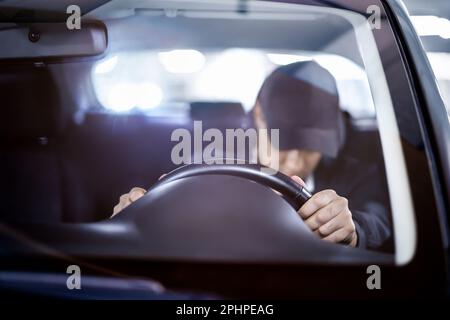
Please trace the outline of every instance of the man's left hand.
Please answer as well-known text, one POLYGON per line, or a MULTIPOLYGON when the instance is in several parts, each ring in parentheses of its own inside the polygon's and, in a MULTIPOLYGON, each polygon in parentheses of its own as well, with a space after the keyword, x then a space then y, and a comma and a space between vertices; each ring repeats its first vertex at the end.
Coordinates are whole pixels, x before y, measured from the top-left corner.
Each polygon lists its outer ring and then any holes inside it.
MULTIPOLYGON (((314 194, 298 211, 299 214, 310 229, 322 239, 330 242, 346 244, 354 247, 357 243, 357 235, 355 225, 353 221, 351 212, 349 209, 347 199, 338 195, 334 190, 324 190, 314 194)), ((304 187, 305 183, 297 176, 293 176, 292 179, 304 187)))

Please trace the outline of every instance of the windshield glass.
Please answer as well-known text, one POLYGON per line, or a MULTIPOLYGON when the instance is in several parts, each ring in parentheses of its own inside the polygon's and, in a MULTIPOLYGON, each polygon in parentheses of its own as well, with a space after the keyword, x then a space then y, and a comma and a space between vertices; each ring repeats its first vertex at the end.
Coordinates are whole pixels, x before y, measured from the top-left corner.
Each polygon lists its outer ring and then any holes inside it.
MULTIPOLYGON (((301 259, 288 250, 307 250, 286 243, 301 236, 326 251, 328 242, 353 248, 357 252, 381 252, 389 254, 400 264, 408 262, 414 255, 416 239, 413 209, 400 138, 414 144, 415 134, 400 137, 392 99, 396 84, 387 81, 384 49, 378 47, 375 37, 381 28, 388 27, 387 19, 379 15, 381 5, 376 1, 369 11, 302 4, 277 3, 262 1, 116 1, 95 8, 83 18, 103 21, 108 31, 108 49, 103 55, 92 59, 41 61, 20 65, 11 64, 2 71, 1 89, 14 120, 1 129, 8 141, 3 148, 8 194, 21 194, 25 201, 6 197, 4 220, 63 223, 65 227, 106 237, 121 236, 126 243, 119 248, 102 249, 102 254, 177 257, 177 253, 202 257, 215 248, 213 257, 235 257, 221 246, 232 245, 231 252, 243 255, 246 236, 265 244, 248 250, 256 256, 273 260, 284 253, 290 259, 301 259), (225 175, 231 180, 197 172, 174 183, 160 177, 184 165, 196 164, 203 168, 210 165, 245 163, 261 169, 262 175, 248 179, 247 171, 225 175), (289 187, 301 189, 302 199, 285 191, 286 180, 289 187), (256 218, 271 210, 278 213, 265 220, 256 218), (233 242, 226 236, 228 227, 235 232, 233 242), (272 233, 277 228, 284 230, 276 238, 272 233), (212 238, 211 245, 198 235, 212 238), (193 247, 174 249, 175 244, 193 247)), ((392 81, 405 84, 401 60, 396 58, 389 63, 398 69, 392 81)), ((318 256, 305 254, 304 260, 327 261, 329 255, 318 256)), ((402 130, 416 123, 410 119, 401 119, 402 130)), ((83 236, 80 243, 91 237, 83 236)))

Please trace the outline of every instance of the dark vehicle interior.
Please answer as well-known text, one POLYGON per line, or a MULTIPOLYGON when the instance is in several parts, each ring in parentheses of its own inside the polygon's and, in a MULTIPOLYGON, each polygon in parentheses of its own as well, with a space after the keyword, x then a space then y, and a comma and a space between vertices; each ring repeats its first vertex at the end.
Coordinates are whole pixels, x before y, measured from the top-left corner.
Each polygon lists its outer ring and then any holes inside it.
MULTIPOLYGON (((0 249, 5 256, 19 252, 25 257, 5 266, 17 267, 30 256, 34 257, 33 270, 48 271, 39 261, 47 261, 44 255, 63 259, 52 266, 56 271, 67 257, 87 268, 92 276, 131 274, 135 277, 155 280, 170 289, 235 297, 262 296, 323 296, 314 283, 308 283, 308 278, 331 268, 342 275, 334 280, 338 287, 346 287, 345 277, 369 264, 394 265, 396 249, 392 238, 378 251, 354 248, 323 242, 311 233, 288 202, 269 189, 284 185, 284 179, 269 180, 266 176, 257 184, 242 175, 196 175, 155 185, 161 176, 179 167, 171 159, 171 151, 177 143, 170 138, 175 129, 185 128, 194 136, 194 121, 202 121, 203 129, 216 128, 226 135, 226 129, 253 127, 252 99, 240 99, 232 95, 209 95, 189 89, 197 76, 161 73, 140 62, 157 58, 160 52, 190 48, 204 54, 207 66, 217 55, 238 48, 239 52, 269 56, 285 57, 300 53, 326 63, 330 56, 344 59, 359 72, 355 78, 340 78, 339 72, 329 71, 336 77, 345 124, 346 141, 339 154, 376 168, 384 191, 388 190, 380 133, 365 70, 354 28, 347 20, 330 12, 291 12, 290 8, 273 4, 249 6, 239 1, 208 3, 205 7, 195 1, 93 1, 83 18, 85 33, 72 41, 86 42, 79 52, 74 52, 67 44, 76 32, 69 32, 63 37, 51 37, 61 32, 60 24, 32 23, 32 30, 40 35, 40 41, 52 41, 55 49, 38 48, 34 56, 24 51, 14 58, 5 49, 0 54, 0 93, 2 108, 0 132, 0 218, 5 247, 0 249), (114 94, 114 81, 128 79, 128 72, 136 74, 137 81, 149 78, 160 86, 164 95, 155 107, 144 109, 132 104, 125 109, 109 104, 108 94, 114 94), (153 190, 118 215, 110 218, 120 195, 137 186, 153 190), (99 72, 99 67, 116 59, 115 71, 99 72), (304 284, 304 291, 298 292, 287 284, 291 281, 304 284), (299 265, 304 272, 297 275, 299 265)), ((219 80, 219 91, 229 88, 236 82, 235 92, 256 90, 246 88, 245 65, 237 60, 235 67, 231 61, 212 75, 219 80), (228 76, 227 70, 242 71, 242 82, 239 73, 228 76)), ((2 10, 17 19, 22 11, 20 7, 1 3, 2 10)), ((265 62, 262 80, 277 64, 265 62)), ((364 288, 355 284, 344 289, 359 294, 364 288)), ((48 19, 59 18, 57 9, 46 11, 48 19)), ((29 37, 27 22, 17 24, 26 30, 17 37, 29 37)), ((131 91, 116 99, 135 99, 131 91)), ((9 24, 1 24, 0 33, 9 31, 9 24)), ((390 213, 389 195, 383 204, 390 213)), ((123 284, 114 282, 109 286, 123 289, 123 284)), ((338 292, 331 290, 327 294, 331 296, 338 292)))

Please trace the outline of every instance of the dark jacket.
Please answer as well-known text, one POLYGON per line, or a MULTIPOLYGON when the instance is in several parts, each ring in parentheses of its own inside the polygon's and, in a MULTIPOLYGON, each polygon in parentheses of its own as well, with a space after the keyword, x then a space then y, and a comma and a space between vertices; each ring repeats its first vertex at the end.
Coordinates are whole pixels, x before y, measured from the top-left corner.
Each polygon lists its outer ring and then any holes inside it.
POLYGON ((384 251, 393 252, 392 232, 388 191, 383 168, 376 164, 370 163, 364 163, 348 156, 340 156, 336 159, 323 159, 314 172, 315 188, 314 192, 326 189, 331 189, 336 190, 337 194, 348 199, 349 205, 356 228, 358 236, 358 247, 384 251))

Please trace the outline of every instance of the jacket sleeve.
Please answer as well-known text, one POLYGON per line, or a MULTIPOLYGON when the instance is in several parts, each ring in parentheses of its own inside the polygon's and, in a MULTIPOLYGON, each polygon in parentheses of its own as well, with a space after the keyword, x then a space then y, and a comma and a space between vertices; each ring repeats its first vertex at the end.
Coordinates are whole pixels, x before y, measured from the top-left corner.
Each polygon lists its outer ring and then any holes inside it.
POLYGON ((357 246, 361 248, 374 249, 378 249, 384 245, 391 237, 391 225, 388 216, 387 210, 380 204, 374 202, 367 204, 367 209, 363 211, 357 210, 353 211, 352 214, 355 225, 358 238, 357 246))
POLYGON ((352 193, 349 200, 349 205, 358 236, 358 247, 386 251, 392 251, 392 229, 391 216, 389 210, 389 198, 387 186, 382 174, 383 170, 378 167, 373 167, 367 171, 368 175, 365 178, 352 193))

